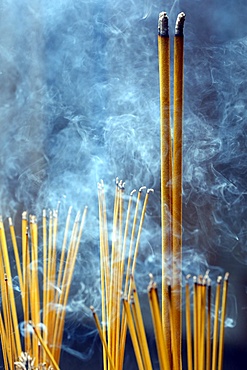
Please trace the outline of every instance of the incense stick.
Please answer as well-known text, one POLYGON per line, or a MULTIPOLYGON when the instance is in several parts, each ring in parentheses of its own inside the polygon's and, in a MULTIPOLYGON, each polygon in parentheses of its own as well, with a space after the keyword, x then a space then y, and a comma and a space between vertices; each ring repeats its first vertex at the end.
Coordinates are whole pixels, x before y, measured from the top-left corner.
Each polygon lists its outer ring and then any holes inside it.
POLYGON ((174 47, 174 102, 173 125, 173 159, 172 182, 172 242, 173 264, 173 278, 172 291, 173 297, 172 312, 174 323, 174 327, 172 330, 172 344, 173 362, 174 370, 178 370, 181 369, 181 345, 182 337, 181 333, 182 329, 181 306, 181 285, 182 245, 182 131, 183 109, 183 74, 184 44, 183 29, 185 17, 185 13, 180 13, 177 18, 175 30, 174 47))
POLYGON ((168 18, 167 13, 163 12, 159 14, 158 27, 158 47, 159 69, 160 91, 160 133, 161 163, 161 222, 162 244, 162 319, 164 334, 167 339, 167 350, 170 351, 171 347, 171 338, 169 314, 167 308, 167 289, 166 285, 168 269, 167 263, 170 259, 171 255, 171 214, 172 200, 171 196, 172 160, 172 152, 170 126, 170 46, 168 26, 168 18))

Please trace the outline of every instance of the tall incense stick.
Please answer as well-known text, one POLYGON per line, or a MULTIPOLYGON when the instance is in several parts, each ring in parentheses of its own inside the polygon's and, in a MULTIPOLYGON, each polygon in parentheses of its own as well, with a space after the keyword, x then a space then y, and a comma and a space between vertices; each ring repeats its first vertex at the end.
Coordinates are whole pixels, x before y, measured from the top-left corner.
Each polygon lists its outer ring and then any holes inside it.
POLYGON ((173 140, 173 160, 172 183, 172 239, 173 269, 172 278, 173 276, 172 293, 173 296, 172 303, 173 326, 172 331, 172 344, 173 362, 174 370, 178 370, 181 369, 181 352, 182 330, 182 324, 181 305, 182 301, 181 296, 182 295, 181 288, 182 272, 181 274, 182 256, 182 131, 183 109, 183 70, 184 48, 184 41, 183 30, 185 18, 185 13, 180 13, 177 18, 174 42, 174 100, 173 127, 174 131, 173 140))
POLYGON ((168 347, 167 349, 170 354, 171 339, 169 313, 168 308, 166 303, 168 298, 167 293, 167 288, 166 284, 168 267, 166 261, 170 260, 171 248, 171 178, 172 172, 171 165, 172 153, 170 127, 170 46, 168 26, 168 15, 163 11, 159 16, 158 25, 158 47, 159 69, 160 93, 160 137, 161 159, 161 222, 162 244, 162 321, 164 334, 167 339, 166 344, 168 347))

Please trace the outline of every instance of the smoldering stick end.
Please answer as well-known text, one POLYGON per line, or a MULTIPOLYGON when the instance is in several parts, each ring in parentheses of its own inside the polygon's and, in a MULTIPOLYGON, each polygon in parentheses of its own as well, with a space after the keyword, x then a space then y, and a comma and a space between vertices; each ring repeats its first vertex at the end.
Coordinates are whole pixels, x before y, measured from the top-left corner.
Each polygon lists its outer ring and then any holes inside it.
POLYGON ((166 12, 162 12, 159 14, 158 23, 158 35, 164 37, 169 37, 169 20, 168 16, 166 12))
POLYGON ((184 25, 185 19, 185 14, 186 13, 182 12, 178 14, 175 27, 175 36, 183 36, 184 25))

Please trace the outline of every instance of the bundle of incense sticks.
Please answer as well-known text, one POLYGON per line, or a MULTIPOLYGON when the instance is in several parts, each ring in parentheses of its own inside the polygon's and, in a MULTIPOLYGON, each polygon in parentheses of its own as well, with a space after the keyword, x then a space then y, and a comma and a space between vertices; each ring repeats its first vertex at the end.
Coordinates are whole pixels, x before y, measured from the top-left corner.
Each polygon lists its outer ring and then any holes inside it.
MULTIPOLYGON (((188 274, 186 284, 186 327, 187 349, 187 363, 185 368, 189 370, 222 370, 223 366, 224 332, 229 274, 225 273, 223 288, 223 293, 221 287, 222 276, 218 277, 215 290, 214 299, 214 303, 212 298, 213 294, 211 287, 211 282, 207 272, 205 276, 193 277, 193 288, 190 287, 188 274)), ((131 292, 129 300, 124 296, 124 308, 127 319, 127 323, 132 341, 138 367, 141 370, 151 370, 157 368, 152 363, 148 345, 138 296, 133 277, 131 275, 131 292)), ((170 370, 174 369, 171 353, 167 349, 167 339, 164 334, 157 285, 153 279, 153 275, 149 275, 151 279, 148 288, 148 295, 156 343, 159 366, 161 370, 170 370)), ((172 317, 172 302, 171 287, 169 284, 167 305, 172 317)))
POLYGON ((5 228, 2 219, 0 219, 0 280, 1 294, 0 331, 3 357, 5 370, 22 369, 59 369, 59 363, 67 303, 76 259, 83 231, 87 211, 86 207, 81 215, 78 211, 71 229, 71 207, 67 215, 62 246, 58 246, 59 214, 58 209, 50 212, 48 223, 45 209, 43 213, 42 222, 42 235, 39 239, 37 217, 30 214, 28 223, 27 211, 22 214, 22 243, 19 247, 12 219, 9 219, 9 227, 16 266, 10 264, 10 254, 6 238, 5 228), (18 297, 14 290, 12 279, 14 267, 17 271, 21 296, 21 302, 18 301, 18 297), (20 326, 21 322, 25 332, 24 341, 21 340, 20 326), (60 252, 58 257, 58 247, 60 252), (39 272, 42 271, 43 277, 39 272))
POLYGON ((130 275, 134 276, 142 229, 149 195, 153 190, 142 187, 137 192, 133 190, 128 197, 124 196, 124 183, 117 178, 114 201, 114 209, 110 214, 107 208, 103 181, 99 184, 98 188, 99 204, 100 237, 100 257, 102 301, 101 306, 102 327, 93 306, 91 307, 98 331, 99 331, 103 346, 103 369, 123 369, 125 347, 127 328, 127 315, 126 311, 122 309, 121 299, 122 291, 125 297, 130 297, 130 275), (113 215, 112 222, 112 235, 109 239, 108 226, 108 219, 111 214, 113 215), (145 192, 144 200, 141 199, 145 192), (124 208, 127 201, 127 209, 124 208))

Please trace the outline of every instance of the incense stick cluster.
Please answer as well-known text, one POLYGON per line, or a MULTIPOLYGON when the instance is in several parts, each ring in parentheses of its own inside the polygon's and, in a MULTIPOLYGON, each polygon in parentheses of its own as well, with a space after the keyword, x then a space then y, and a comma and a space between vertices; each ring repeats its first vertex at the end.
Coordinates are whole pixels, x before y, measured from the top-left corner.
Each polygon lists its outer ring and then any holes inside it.
POLYGON ((130 297, 131 292, 130 283, 130 275, 134 276, 139 248, 141 235, 149 196, 153 190, 142 187, 137 191, 133 190, 127 198, 124 193, 125 189, 123 182, 117 179, 116 184, 113 211, 110 213, 106 205, 106 199, 103 181, 98 185, 99 209, 100 233, 100 257, 102 302, 101 303, 101 308, 102 326, 92 306, 93 315, 103 344, 103 369, 123 369, 125 347, 127 330, 127 313, 122 307, 121 300, 121 296, 130 297), (113 214, 111 223, 112 227, 111 237, 109 237, 108 228, 108 217, 113 214), (144 192, 146 196, 142 200, 144 192))
MULTIPOLYGON (((193 277, 193 286, 192 288, 189 281, 190 275, 187 275, 185 291, 186 308, 185 312, 186 316, 187 361, 187 370, 222 370, 223 366, 224 334, 226 311, 228 284, 229 273, 226 273, 224 278, 223 289, 221 287, 222 277, 218 276, 214 297, 214 307, 213 304, 213 294, 210 279, 207 272, 205 276, 193 277)), ((124 309, 126 313, 127 322, 139 370, 152 370, 153 368, 145 331, 138 295, 133 277, 131 275, 131 293, 129 299, 124 298, 124 309)), ((157 285, 150 273, 150 282, 148 288, 148 296, 154 331, 159 365, 159 368, 163 370, 170 370, 174 369, 171 352, 167 350, 167 339, 164 334, 163 328, 161 311, 157 285)), ((172 308, 172 301, 171 286, 168 282, 168 298, 167 305, 170 312, 172 308)))
POLYGON ((187 276, 186 288, 186 327, 187 349, 187 356, 188 370, 196 369, 201 370, 222 370, 223 366, 224 335, 228 285, 229 273, 225 273, 222 295, 221 292, 222 278, 220 275, 217 279, 215 295, 214 310, 212 307, 212 295, 211 280, 207 274, 204 276, 193 277, 193 288, 190 287, 189 281, 190 275, 187 276), (193 301, 191 299, 191 291, 192 289, 193 301), (212 320, 212 315, 214 315, 214 320, 212 320))
POLYGON ((22 213, 21 229, 22 227, 21 246, 18 246, 15 229, 11 217, 9 221, 9 227, 14 255, 15 263, 19 281, 19 287, 21 294, 19 303, 12 284, 13 264, 11 269, 9 248, 7 244, 5 229, 2 219, 0 221, 0 281, 2 305, 0 315, 0 330, 5 370, 22 369, 43 369, 50 368, 58 370, 67 304, 76 259, 83 231, 87 209, 86 207, 81 215, 78 211, 71 229, 71 207, 67 215, 62 245, 58 245, 59 209, 49 212, 48 221, 45 209, 42 218, 42 231, 40 236, 36 215, 29 215, 29 222, 27 212, 22 213), (24 339, 21 338, 21 326, 24 333, 24 339))

